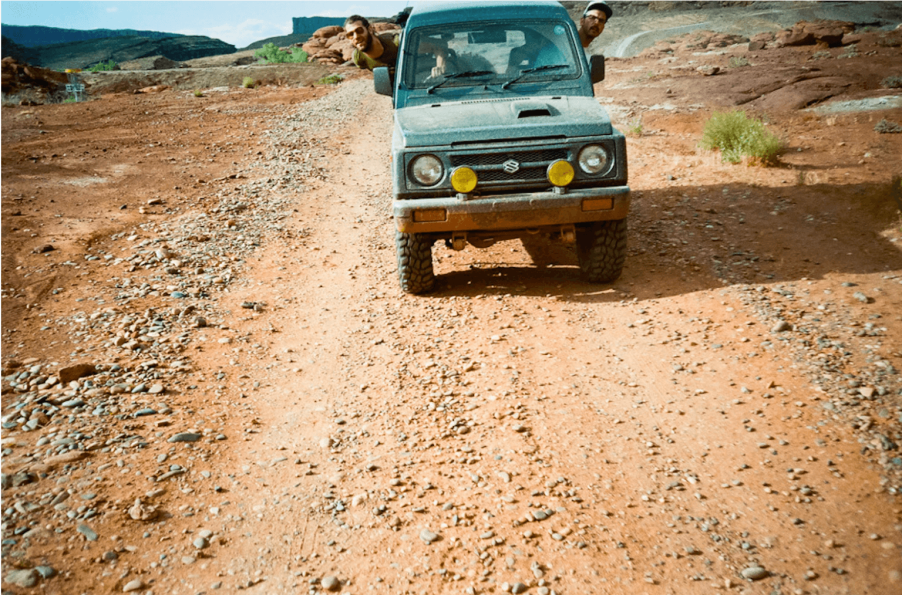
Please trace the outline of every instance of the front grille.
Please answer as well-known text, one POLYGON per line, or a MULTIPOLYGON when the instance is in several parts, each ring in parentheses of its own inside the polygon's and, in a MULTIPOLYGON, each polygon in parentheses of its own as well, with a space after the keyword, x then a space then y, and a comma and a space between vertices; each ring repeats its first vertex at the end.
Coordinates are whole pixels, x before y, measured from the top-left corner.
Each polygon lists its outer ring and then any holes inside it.
POLYGON ((467 166, 473 168, 477 173, 480 184, 507 184, 522 181, 534 181, 546 179, 547 167, 555 161, 568 159, 569 154, 567 149, 559 148, 555 149, 541 149, 533 150, 480 153, 450 154, 451 167, 467 166), (511 173, 505 171, 504 164, 512 160, 518 163, 518 171, 511 173))

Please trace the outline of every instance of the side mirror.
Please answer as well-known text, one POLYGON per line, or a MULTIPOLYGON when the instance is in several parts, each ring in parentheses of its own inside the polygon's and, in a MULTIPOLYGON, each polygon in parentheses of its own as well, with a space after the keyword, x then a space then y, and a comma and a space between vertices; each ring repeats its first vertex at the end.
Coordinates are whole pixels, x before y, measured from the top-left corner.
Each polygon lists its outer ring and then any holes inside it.
POLYGON ((378 67, 373 70, 375 91, 377 94, 384 95, 391 97, 393 94, 393 87, 390 73, 388 67, 378 67))
POLYGON ((590 56, 590 76, 593 84, 603 81, 605 77, 605 57, 599 54, 590 56))

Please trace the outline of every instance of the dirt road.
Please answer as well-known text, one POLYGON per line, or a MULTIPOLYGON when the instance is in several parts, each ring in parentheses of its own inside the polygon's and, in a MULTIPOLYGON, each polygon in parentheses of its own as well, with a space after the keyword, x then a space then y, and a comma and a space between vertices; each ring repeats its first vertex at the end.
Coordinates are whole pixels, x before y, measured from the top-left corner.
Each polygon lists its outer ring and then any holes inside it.
MULTIPOLYGON (((553 246, 537 266, 518 241, 458 253, 436 245, 437 292, 419 298, 398 291, 390 210, 389 101, 373 94, 365 78, 327 89, 236 91, 196 103, 190 93, 110 97, 93 104, 3 110, 4 579, 10 592, 28 592, 26 574, 46 593, 154 592, 531 593, 895 593, 902 583, 899 435, 902 308, 900 227, 886 187, 896 144, 873 147, 870 162, 826 170, 836 139, 820 137, 817 119, 786 115, 774 123, 805 151, 785 158, 801 172, 727 166, 693 149, 705 114, 693 109, 646 115, 646 133, 630 142, 634 212, 625 276, 610 287, 582 283, 571 250, 553 246), (90 362, 98 373, 53 384, 70 362, 90 362), (42 579, 38 566, 59 574, 42 579)), ((833 130, 858 152, 874 124, 853 114, 833 118, 833 130)), ((636 74, 615 64, 608 84, 621 90, 636 74)))

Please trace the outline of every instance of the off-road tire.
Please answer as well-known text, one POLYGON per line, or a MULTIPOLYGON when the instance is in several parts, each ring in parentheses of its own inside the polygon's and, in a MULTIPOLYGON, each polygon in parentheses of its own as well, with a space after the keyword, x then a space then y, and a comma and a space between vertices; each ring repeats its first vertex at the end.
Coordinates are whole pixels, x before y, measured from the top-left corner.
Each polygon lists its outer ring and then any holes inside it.
POLYGON ((627 219, 597 222, 578 227, 576 237, 578 261, 583 277, 588 281, 594 283, 611 283, 620 277, 625 262, 627 247, 627 219))
POLYGON ((434 240, 419 234, 411 234, 396 232, 396 247, 398 262, 398 271, 400 284, 403 291, 412 294, 420 294, 428 292, 434 288, 435 280, 432 258, 432 247, 434 240))

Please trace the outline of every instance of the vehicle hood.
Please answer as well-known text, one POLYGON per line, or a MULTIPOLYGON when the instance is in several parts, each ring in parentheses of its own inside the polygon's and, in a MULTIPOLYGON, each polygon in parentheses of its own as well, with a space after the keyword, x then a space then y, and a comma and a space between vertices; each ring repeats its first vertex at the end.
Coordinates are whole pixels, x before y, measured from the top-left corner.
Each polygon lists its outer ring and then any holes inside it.
POLYGON ((609 115, 594 97, 549 96, 522 98, 472 100, 402 108, 395 111, 396 131, 400 136, 402 147, 446 146, 456 143, 486 142, 545 137, 569 138, 612 134, 609 115))

